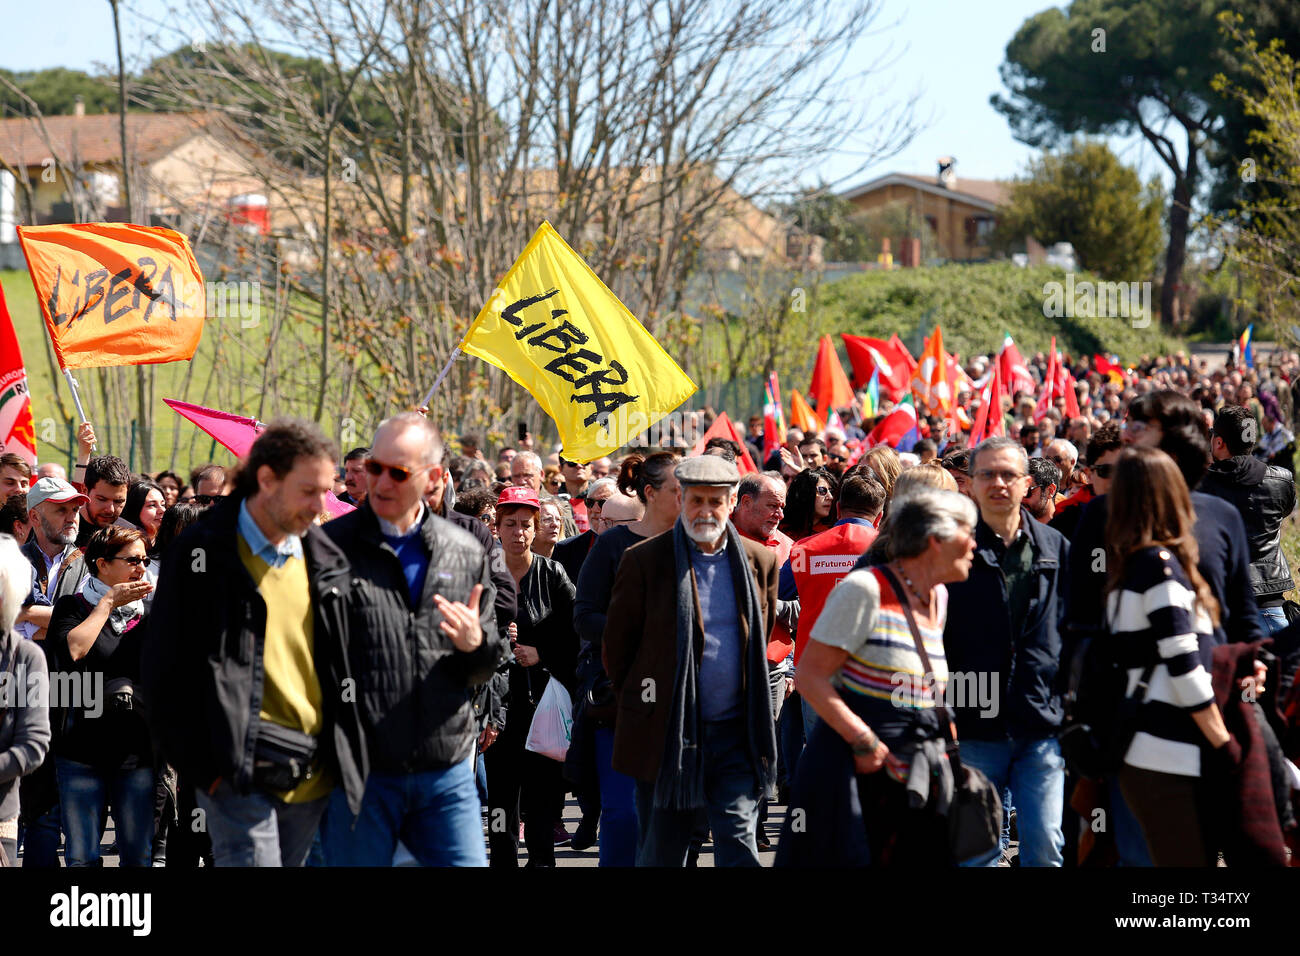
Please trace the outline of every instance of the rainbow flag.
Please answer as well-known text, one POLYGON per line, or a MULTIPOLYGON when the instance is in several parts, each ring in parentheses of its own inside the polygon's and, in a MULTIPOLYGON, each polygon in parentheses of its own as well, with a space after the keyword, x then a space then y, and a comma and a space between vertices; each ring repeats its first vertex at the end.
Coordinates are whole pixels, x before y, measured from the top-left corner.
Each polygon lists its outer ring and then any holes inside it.
POLYGON ((1235 358, 1238 364, 1244 364, 1248 367, 1254 368, 1252 342, 1253 322, 1241 335, 1234 350, 1235 354, 1235 358))
POLYGON ((880 404, 879 384, 880 380, 880 371, 877 366, 873 371, 867 386, 862 415, 864 420, 869 419, 877 415, 880 404))

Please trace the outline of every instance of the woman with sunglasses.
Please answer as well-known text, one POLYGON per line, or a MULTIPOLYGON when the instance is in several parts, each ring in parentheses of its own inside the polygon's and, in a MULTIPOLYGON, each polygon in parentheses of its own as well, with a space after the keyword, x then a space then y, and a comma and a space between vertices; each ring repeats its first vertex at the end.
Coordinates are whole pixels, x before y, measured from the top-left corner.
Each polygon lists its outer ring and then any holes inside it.
POLYGON ((781 531, 795 541, 833 527, 837 519, 837 504, 839 480, 825 468, 816 468, 803 471, 796 475, 789 487, 784 508, 784 517, 779 527, 781 531))
POLYGON ((54 733, 53 751, 60 799, 66 863, 70 867, 98 865, 104 818, 111 804, 121 866, 150 867, 154 824, 154 781, 153 750, 147 724, 136 705, 134 693, 140 674, 142 599, 153 590, 145 576, 146 550, 142 532, 113 525, 95 533, 86 546, 85 563, 89 576, 78 593, 65 596, 55 604, 46 642, 52 680, 57 673, 73 675, 77 687, 96 687, 94 697, 66 702, 52 718, 54 733))

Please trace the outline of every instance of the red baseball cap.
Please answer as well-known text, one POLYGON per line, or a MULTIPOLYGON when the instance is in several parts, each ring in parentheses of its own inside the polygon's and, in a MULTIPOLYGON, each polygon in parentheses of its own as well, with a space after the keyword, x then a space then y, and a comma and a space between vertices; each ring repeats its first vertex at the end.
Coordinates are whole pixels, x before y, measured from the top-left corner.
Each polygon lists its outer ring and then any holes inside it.
POLYGON ((540 510, 540 504, 538 493, 528 486, 511 486, 504 489, 499 497, 497 504, 498 508, 511 505, 521 505, 540 510))

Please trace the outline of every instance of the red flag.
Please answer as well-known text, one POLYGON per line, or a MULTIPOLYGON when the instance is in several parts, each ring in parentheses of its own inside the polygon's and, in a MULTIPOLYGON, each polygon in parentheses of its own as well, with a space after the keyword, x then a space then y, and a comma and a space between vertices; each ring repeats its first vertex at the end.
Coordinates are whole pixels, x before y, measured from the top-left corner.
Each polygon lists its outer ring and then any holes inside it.
POLYGON ((18 341, 5 303, 2 286, 0 289, 0 451, 17 454, 35 469, 37 462, 37 451, 30 397, 25 369, 18 341))
POLYGON ((1005 335, 1003 348, 999 355, 1001 386, 1004 394, 1013 395, 1017 391, 1034 394, 1036 387, 1032 377, 1010 334, 1005 335))
POLYGON ((840 363, 829 335, 824 335, 820 341, 809 390, 818 412, 824 419, 832 409, 845 408, 851 405, 854 398, 853 391, 840 363))
POLYGON ((968 447, 973 448, 986 438, 1002 434, 1003 424, 1001 409, 1001 386, 1000 363, 995 361, 981 397, 980 409, 977 413, 975 422, 970 433, 968 447))
POLYGON ((1057 390, 1058 374, 1059 370, 1054 335, 1051 339, 1048 370, 1044 378, 1042 391, 1034 415, 1035 422, 1040 422, 1052 405, 1057 390))
POLYGON ((1081 412, 1075 387, 1075 379, 1067 371, 1066 378, 1066 385, 1064 392, 1066 403, 1066 414, 1069 419, 1080 417, 1081 412))
POLYGON ((710 439, 716 437, 724 438, 735 442, 741 449, 741 459, 736 462, 741 475, 759 471, 747 449, 747 445, 728 416, 724 411, 718 415, 707 431, 698 439, 691 452, 692 456, 703 454, 705 446, 710 439))
POLYGON ((885 444, 896 448, 904 437, 910 432, 917 429, 918 423, 915 410, 911 403, 906 401, 899 405, 897 409, 881 421, 870 433, 863 443, 869 448, 879 444, 885 444))
POLYGON ((854 374, 854 386, 861 387, 868 384, 874 371, 879 370, 879 385, 894 402, 901 396, 901 392, 909 388, 912 367, 908 359, 889 343, 882 340, 843 333, 842 337, 854 374))

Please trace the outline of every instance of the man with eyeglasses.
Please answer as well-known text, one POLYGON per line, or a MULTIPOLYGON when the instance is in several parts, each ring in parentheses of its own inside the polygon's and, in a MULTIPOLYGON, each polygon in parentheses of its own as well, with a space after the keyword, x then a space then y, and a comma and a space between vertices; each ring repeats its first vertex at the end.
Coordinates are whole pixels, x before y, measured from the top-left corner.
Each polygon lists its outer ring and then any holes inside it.
POLYGON ((323 848, 329 865, 391 866, 399 839, 421 865, 486 866, 474 756, 480 734, 471 699, 475 689, 488 680, 509 652, 497 629, 489 553, 474 536, 432 514, 422 498, 430 484, 444 476, 443 445, 437 429, 417 412, 406 412, 384 421, 376 432, 366 464, 368 495, 365 506, 325 524, 325 532, 350 559, 352 584, 345 597, 349 628, 349 660, 356 676, 356 694, 364 722, 371 769, 358 813, 338 791, 332 796, 322 829, 323 848))
MULTIPOLYGON (((1061 650, 1060 619, 1063 612, 1069 546, 1062 535, 1033 519, 1022 507, 1030 482, 1029 459, 1024 447, 1011 438, 991 438, 981 443, 971 454, 972 496, 981 514, 975 531, 976 553, 968 579, 948 585, 949 602, 944 644, 963 761, 984 772, 999 790, 1009 789, 1017 815, 1021 866, 1062 866, 1063 859, 1064 762, 1057 737, 1064 711, 1056 688, 1061 650)), ((999 865, 1002 852, 996 851, 972 865, 999 865)))

